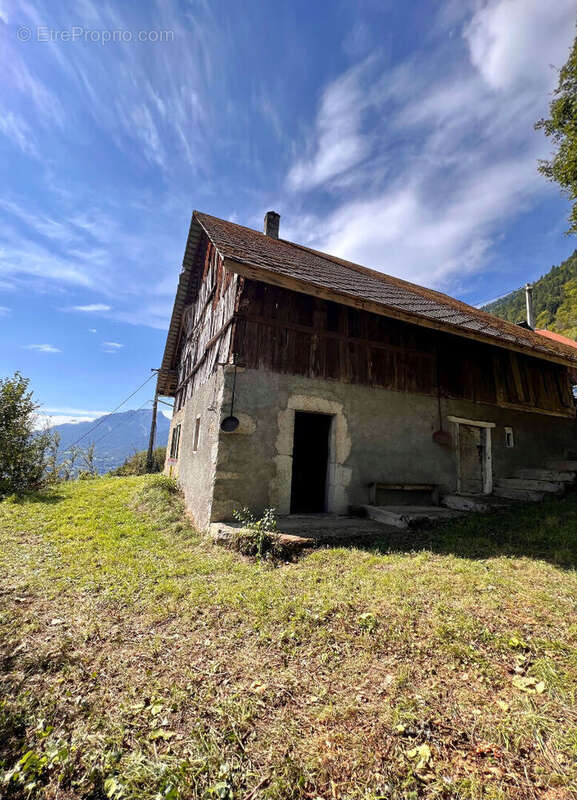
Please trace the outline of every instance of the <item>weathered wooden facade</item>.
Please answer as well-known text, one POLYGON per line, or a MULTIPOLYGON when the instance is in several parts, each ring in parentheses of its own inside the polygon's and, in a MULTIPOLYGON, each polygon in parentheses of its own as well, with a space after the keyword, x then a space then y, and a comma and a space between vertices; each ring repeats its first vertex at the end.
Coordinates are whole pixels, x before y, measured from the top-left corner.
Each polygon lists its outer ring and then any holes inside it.
POLYGON ((230 516, 235 506, 274 507, 282 513, 294 509, 295 462, 299 425, 312 443, 303 471, 318 451, 326 452, 307 480, 325 494, 314 509, 344 513, 350 505, 366 502, 367 485, 377 481, 392 484, 425 482, 449 491, 468 484, 491 490, 490 474, 513 463, 528 467, 547 454, 560 455, 575 437, 575 412, 569 371, 577 361, 577 351, 522 330, 442 295, 214 218, 194 213, 159 384, 160 392, 176 397, 172 428, 179 444, 168 451, 166 470, 179 475, 190 508, 199 525, 230 516), (476 469, 475 459, 458 452, 455 425, 462 424, 461 449, 466 439, 466 421, 491 432, 483 443, 472 434, 470 453, 478 452, 484 477, 458 473, 476 469), (222 418, 233 415, 240 421, 235 431, 221 430, 222 418), (316 437, 314 420, 325 430, 318 415, 329 417, 327 432, 316 437))

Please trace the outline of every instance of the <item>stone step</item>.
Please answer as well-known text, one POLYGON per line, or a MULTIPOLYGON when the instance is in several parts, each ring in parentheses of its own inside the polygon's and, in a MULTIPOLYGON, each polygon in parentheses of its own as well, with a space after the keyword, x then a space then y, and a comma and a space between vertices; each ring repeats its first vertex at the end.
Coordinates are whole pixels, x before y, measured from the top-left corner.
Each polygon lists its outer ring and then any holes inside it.
MULTIPOLYGON (((333 514, 283 515, 277 519, 277 529, 270 534, 286 549, 296 549, 343 540, 381 537, 385 534, 398 534, 398 528, 356 516, 340 516, 333 514)), ((229 545, 241 531, 246 530, 241 523, 234 521, 211 522, 209 532, 216 544, 229 545)))
POLYGON ((462 515, 457 511, 437 506, 380 506, 364 505, 364 510, 369 518, 380 523, 402 529, 412 529, 422 527, 429 527, 434 524, 458 518, 462 515))
POLYGON ((546 462, 545 468, 562 472, 570 472, 577 473, 577 460, 564 460, 551 460, 546 462))
POLYGON ((550 469, 525 468, 519 470, 514 473, 514 477, 524 479, 540 480, 567 483, 571 483, 575 481, 576 473, 567 471, 561 471, 550 469))
POLYGON ((449 494, 444 496, 441 501, 442 505, 454 510, 465 512, 482 513, 487 513, 504 509, 511 506, 511 502, 507 502, 505 498, 499 498, 492 495, 449 494))
POLYGON ((509 488, 556 494, 560 494, 564 492, 565 484, 561 482, 515 478, 500 478, 496 480, 495 485, 500 488, 509 488))
POLYGON ((543 500, 544 496, 543 492, 532 491, 524 489, 512 488, 496 487, 492 493, 498 497, 529 502, 539 502, 543 500))

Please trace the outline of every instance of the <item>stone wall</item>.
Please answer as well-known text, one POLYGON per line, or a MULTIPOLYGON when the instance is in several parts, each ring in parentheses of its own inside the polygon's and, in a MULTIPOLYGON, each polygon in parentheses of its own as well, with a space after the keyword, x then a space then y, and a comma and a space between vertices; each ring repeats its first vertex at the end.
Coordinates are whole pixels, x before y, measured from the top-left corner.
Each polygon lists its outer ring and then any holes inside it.
MULTIPOLYGON (((386 483, 434 483, 449 491, 456 490, 457 468, 454 448, 442 447, 433 441, 432 434, 439 429, 438 400, 432 397, 259 370, 239 370, 236 384, 235 415, 242 421, 236 432, 228 434, 220 432, 211 519, 218 520, 230 518, 233 510, 246 505, 258 511, 272 505, 281 515, 289 512, 292 457, 292 439, 295 410, 333 414, 328 473, 328 511, 345 514, 349 506, 368 503, 368 484, 376 481, 386 483)), ((496 423, 491 432, 494 477, 507 477, 514 468, 540 466, 549 457, 563 456, 568 449, 577 449, 577 423, 572 419, 513 410, 463 400, 441 399, 442 427, 454 434, 454 428, 447 418, 453 416, 496 423), (513 428, 515 440, 514 448, 505 448, 505 426, 513 428)), ((230 401, 232 370, 227 368, 224 392, 225 409, 230 401)))

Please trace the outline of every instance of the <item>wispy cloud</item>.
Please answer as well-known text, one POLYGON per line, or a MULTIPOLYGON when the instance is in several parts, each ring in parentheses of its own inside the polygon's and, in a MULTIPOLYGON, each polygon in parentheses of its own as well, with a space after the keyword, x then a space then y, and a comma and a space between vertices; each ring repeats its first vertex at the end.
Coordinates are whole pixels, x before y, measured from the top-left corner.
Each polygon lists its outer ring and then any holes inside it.
POLYGON ((507 220, 521 213, 551 188, 537 173, 536 162, 547 148, 533 130, 533 123, 543 111, 556 76, 549 63, 563 64, 574 33, 574 0, 560 0, 550 15, 538 0, 499 0, 477 9, 463 30, 462 44, 469 63, 460 61, 440 72, 418 61, 383 73, 374 59, 367 59, 335 80, 324 91, 313 127, 311 157, 294 161, 286 176, 296 204, 303 193, 319 187, 333 195, 332 210, 296 226, 295 234, 300 240, 361 263, 420 282, 467 293, 466 276, 485 268, 507 220), (377 115, 369 125, 364 118, 368 108, 377 115), (537 41, 547 60, 535 59, 537 41))
POLYGON ((58 353, 62 352, 61 349, 51 344, 32 344, 28 345, 22 345, 23 348, 35 351, 41 353, 51 354, 58 353))
POLYGON ((111 306, 101 303, 93 303, 95 304, 79 305, 73 306, 68 309, 67 310, 85 313, 98 313, 107 312, 111 310, 111 306))
POLYGON ((57 407, 46 407, 42 406, 42 413, 53 414, 64 414, 73 415, 79 417, 89 417, 93 418, 107 414, 108 411, 85 409, 67 406, 57 407))
POLYGON ((110 354, 120 352, 118 351, 124 347, 124 344, 112 341, 103 341, 102 345, 104 352, 110 354))
POLYGON ((11 313, 11 309, 8 307, 4 306, 0 306, 0 317, 7 316, 11 313))
POLYGON ((88 410, 70 407, 42 407, 37 416, 36 428, 41 429, 55 425, 85 422, 91 422, 100 417, 107 414, 107 411, 93 410, 88 410))
POLYGON ((7 111, 0 118, 0 132, 16 145, 21 151, 27 155, 37 158, 39 155, 30 127, 22 117, 13 112, 7 111))
POLYGON ((540 0, 500 0, 480 5, 465 29, 464 36, 469 46, 471 61, 492 89, 507 91, 530 83, 542 90, 549 87, 551 76, 544 70, 536 68, 536 61, 547 66, 562 66, 567 56, 566 48, 575 34, 575 4, 570 0, 558 0, 549 6, 540 0))
POLYGON ((347 172, 360 163, 370 152, 369 136, 361 132, 362 114, 367 104, 362 78, 365 67, 362 65, 351 70, 328 86, 323 95, 316 121, 316 130, 312 142, 306 149, 312 151, 310 156, 298 160, 291 168, 288 175, 288 183, 291 188, 299 190, 308 190, 326 183, 332 179, 347 172))

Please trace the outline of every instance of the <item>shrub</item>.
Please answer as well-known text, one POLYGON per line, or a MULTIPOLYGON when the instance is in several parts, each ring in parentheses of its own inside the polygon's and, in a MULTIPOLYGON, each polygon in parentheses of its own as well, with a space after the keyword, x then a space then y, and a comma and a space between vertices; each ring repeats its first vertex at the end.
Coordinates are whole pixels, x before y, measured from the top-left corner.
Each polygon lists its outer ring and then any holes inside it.
MULTIPOLYGON (((143 450, 135 453, 127 459, 121 466, 110 472, 110 475, 117 476, 142 475, 148 473, 147 464, 147 451, 143 450)), ((150 471, 154 473, 163 472, 166 451, 166 447, 158 447, 153 452, 153 460, 152 467, 150 471)))
POLYGON ((12 378, 0 379, 0 496, 11 493, 40 488, 46 480, 45 471, 47 453, 52 441, 53 434, 46 430, 39 433, 36 429, 38 404, 34 402, 32 392, 29 388, 29 380, 16 371, 12 378))
POLYGON ((282 556, 282 550, 279 546, 276 531, 277 526, 275 510, 271 508, 264 509, 263 515, 259 518, 247 508, 244 508, 233 512, 234 519, 242 524, 243 528, 238 532, 231 543, 233 548, 245 555, 252 555, 261 558, 269 554, 274 558, 282 556))

